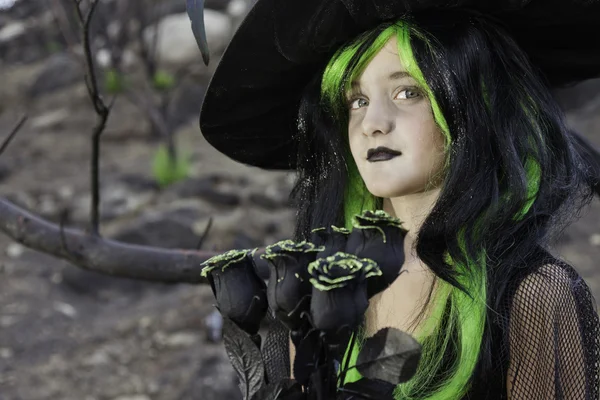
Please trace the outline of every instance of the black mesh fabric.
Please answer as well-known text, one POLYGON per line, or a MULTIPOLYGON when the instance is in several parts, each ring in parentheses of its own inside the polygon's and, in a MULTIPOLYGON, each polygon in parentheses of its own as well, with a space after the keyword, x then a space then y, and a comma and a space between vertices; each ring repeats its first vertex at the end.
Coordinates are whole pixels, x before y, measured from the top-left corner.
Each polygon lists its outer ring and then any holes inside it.
MULTIPOLYGON (((472 379, 469 392, 462 400, 535 400, 539 399, 594 400, 599 399, 600 377, 600 324, 595 301, 587 285, 579 274, 568 264, 544 252, 545 256, 541 258, 538 266, 519 273, 509 285, 501 302, 501 308, 488 326, 488 334, 493 336, 491 353, 493 368, 485 371, 477 370, 472 379)), ((283 358, 288 357, 288 340, 279 335, 279 342, 272 342, 275 352, 283 358)), ((453 352, 448 352, 445 357, 453 357, 453 352)))
POLYGON ((525 277, 507 300, 506 305, 510 305, 508 342, 509 360, 507 383, 510 399, 599 399, 600 363, 600 329, 595 302, 587 285, 575 270, 564 262, 557 261, 540 266, 537 271, 525 277))

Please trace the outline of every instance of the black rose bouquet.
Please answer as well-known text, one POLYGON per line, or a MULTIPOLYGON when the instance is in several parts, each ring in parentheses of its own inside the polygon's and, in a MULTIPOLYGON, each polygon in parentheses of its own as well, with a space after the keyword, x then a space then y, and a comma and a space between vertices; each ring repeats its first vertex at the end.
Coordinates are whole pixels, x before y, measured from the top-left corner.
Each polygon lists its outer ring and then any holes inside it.
POLYGON ((387 288, 399 276, 404 260, 404 231, 400 221, 381 211, 368 211, 354 217, 352 230, 333 226, 313 230, 310 241, 297 242, 286 240, 267 246, 261 257, 269 263, 270 276, 267 285, 258 276, 253 256, 256 250, 233 250, 205 261, 202 274, 207 277, 216 299, 216 305, 224 319, 224 345, 240 381, 240 386, 245 400, 277 400, 392 399, 395 386, 410 379, 416 371, 420 357, 420 345, 410 335, 392 328, 385 328, 365 340, 355 366, 341 365, 347 346, 354 346, 357 330, 363 320, 371 297, 387 288), (293 365, 294 379, 290 379, 287 360, 272 356, 273 343, 287 340, 289 335, 296 349, 293 365), (344 377, 350 368, 357 368, 363 379, 347 384, 344 377), (267 317, 273 327, 266 336, 264 343, 259 332, 260 323, 267 317))

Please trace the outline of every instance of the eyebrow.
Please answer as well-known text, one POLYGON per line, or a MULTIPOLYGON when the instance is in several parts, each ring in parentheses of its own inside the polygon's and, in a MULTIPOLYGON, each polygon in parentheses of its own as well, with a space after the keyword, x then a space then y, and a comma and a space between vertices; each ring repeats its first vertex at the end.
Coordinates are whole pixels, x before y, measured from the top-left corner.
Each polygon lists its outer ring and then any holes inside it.
MULTIPOLYGON (((397 71, 392 73, 388 76, 388 80, 398 80, 404 78, 412 78, 412 76, 406 71, 397 71)), ((360 84, 356 81, 351 82, 351 90, 355 90, 360 88, 360 84)))

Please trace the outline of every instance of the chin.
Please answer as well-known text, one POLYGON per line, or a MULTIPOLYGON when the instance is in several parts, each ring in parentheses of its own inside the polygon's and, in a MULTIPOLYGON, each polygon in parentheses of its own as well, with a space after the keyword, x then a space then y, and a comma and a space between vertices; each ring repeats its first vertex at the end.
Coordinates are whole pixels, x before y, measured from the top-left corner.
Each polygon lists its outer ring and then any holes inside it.
POLYGON ((380 198, 391 198, 400 197, 407 194, 412 192, 403 188, 393 187, 389 185, 384 186, 380 185, 371 186, 367 185, 367 190, 373 195, 380 198))

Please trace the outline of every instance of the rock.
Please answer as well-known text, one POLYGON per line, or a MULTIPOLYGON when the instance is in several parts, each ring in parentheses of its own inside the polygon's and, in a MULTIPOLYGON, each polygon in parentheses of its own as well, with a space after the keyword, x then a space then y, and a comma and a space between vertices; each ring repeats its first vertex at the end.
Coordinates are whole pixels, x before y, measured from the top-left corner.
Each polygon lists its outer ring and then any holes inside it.
POLYGON ((6 254, 9 258, 14 259, 21 257, 25 250, 24 246, 18 243, 12 243, 7 247, 6 252, 6 254))
POLYGON ((61 302, 55 302, 53 306, 54 310, 70 318, 74 318, 77 316, 77 312, 75 308, 71 305, 67 303, 61 302))
POLYGON ((114 400, 152 400, 147 395, 143 394, 137 394, 133 395, 125 395, 119 396, 113 399, 114 400))
POLYGON ((164 339, 164 345, 167 347, 176 348, 185 347, 189 347, 199 342, 199 335, 194 333, 186 332, 179 332, 169 336, 164 339))
MULTIPOLYGON (((141 180, 136 184, 130 184, 124 181, 118 181, 114 183, 104 185, 101 189, 101 193, 100 216, 102 221, 112 220, 140 209, 151 201, 154 195, 149 184, 145 183, 143 185, 141 180), (145 190, 141 188, 149 188, 145 190)), ((90 193, 83 194, 85 195, 76 196, 73 206, 71 207, 73 220, 79 222, 86 222, 89 220, 90 200, 90 193)))
POLYGON ((90 366, 94 367, 102 365, 107 365, 111 362, 111 358, 107 353, 105 349, 100 349, 95 351, 90 355, 84 358, 81 364, 85 366, 90 366))
POLYGON ((32 119, 30 123, 31 128, 36 129, 42 130, 55 128, 59 128, 64 121, 70 116, 70 110, 64 109, 53 110, 45 113, 38 117, 32 119))
POLYGON ((73 296, 91 298, 102 300, 112 300, 115 296, 115 292, 128 301, 137 299, 152 283, 131 279, 115 277, 71 266, 66 266, 62 272, 62 279, 57 285, 64 293, 73 296))
POLYGON ((0 182, 1 182, 8 178, 11 174, 11 169, 7 164, 6 162, 0 159, 0 182))
POLYGON ((135 222, 119 229, 116 234, 110 236, 114 239, 128 243, 168 248, 196 249, 200 239, 195 233, 192 226, 195 220, 205 217, 207 215, 199 210, 191 208, 182 208, 173 210, 160 212, 148 213, 142 216, 135 222))
POLYGON ((0 358, 4 359, 8 359, 12 358, 14 353, 13 352, 10 348, 0 348, 0 358))
POLYGON ((226 178, 215 175, 211 176, 186 180, 172 186, 169 190, 176 194, 176 198, 200 198, 216 205, 229 206, 235 206, 240 204, 241 200, 235 189, 232 185, 227 185, 226 178))
POLYGON ((235 234, 231 248, 242 249, 250 249, 261 246, 262 242, 261 238, 254 238, 242 232, 235 234))
MULTIPOLYGON (((159 35, 157 46, 157 56, 162 62, 176 66, 191 63, 201 63, 201 55, 194 37, 191 27, 190 21, 187 13, 180 13, 167 16, 157 23, 159 35)), ((232 24, 230 18, 226 15, 220 12, 208 9, 205 9, 204 15, 207 40, 211 54, 219 53, 227 46, 232 34, 232 24)), ((143 35, 148 44, 152 42, 155 32, 155 26, 149 26, 144 31, 143 35)))
POLYGON ((159 189, 159 187, 155 180, 138 174, 129 174, 125 173, 119 177, 118 182, 119 182, 127 186, 130 190, 141 191, 155 191, 159 189))
POLYGON ((228 4, 226 12, 232 20, 233 30, 236 31, 239 27, 243 21, 249 10, 252 5, 253 1, 249 0, 233 0, 228 4))
POLYGON ((16 316, 1 316, 0 319, 0 327, 5 328, 7 328, 17 323, 18 319, 16 316))
POLYGON ((61 200, 67 201, 72 199, 75 193, 75 192, 72 186, 64 185, 58 188, 57 194, 61 200))
POLYGON ((259 192, 251 193, 248 198, 250 202, 263 208, 270 210, 290 206, 289 197, 289 190, 280 183, 272 183, 259 192))
POLYGON ((592 79, 580 83, 571 87, 558 89, 554 90, 555 97, 563 109, 567 111, 578 109, 586 106, 590 102, 596 99, 600 99, 600 79, 592 79))
POLYGON ((0 43, 5 43, 13 40, 26 33, 26 24, 20 21, 15 21, 9 23, 0 29, 0 43))
POLYGON ((27 91, 29 96, 33 97, 45 94, 70 85, 82 81, 83 77, 82 69, 78 62, 73 58, 64 53, 60 53, 50 57, 45 67, 32 84, 27 91))
POLYGON ((213 356, 205 358, 198 365, 198 369, 188 381, 190 385, 185 388, 178 398, 180 400, 194 400, 198 399, 209 400, 225 399, 230 400, 242 400, 242 395, 240 390, 237 386, 237 378, 228 360, 223 351, 220 356, 213 356))
POLYGON ((35 15, 40 13, 42 7, 40 7, 43 3, 40 1, 31 0, 27 1, 13 0, 7 0, 3 2, 6 3, 8 11, 14 18, 20 19, 24 19, 35 15))
POLYGON ((279 208, 281 205, 279 201, 262 193, 251 193, 248 198, 251 203, 259 206, 266 209, 272 209, 279 208))
POLYGON ((594 234, 590 236, 589 241, 592 246, 600 246, 600 234, 594 234))
MULTIPOLYGON (((157 14, 162 17, 174 14, 186 13, 186 5, 184 1, 178 0, 170 0, 168 1, 162 1, 160 5, 158 5, 157 10, 157 14)), ((204 5, 205 10, 208 9, 218 11, 222 11, 226 10, 230 1, 228 0, 205 0, 204 5)))
POLYGON ((228 6, 231 1, 229 0, 205 0, 205 9, 209 9, 213 10, 222 11, 226 10, 228 6))
MULTIPOLYGON (((110 50, 104 48, 99 50, 96 54, 96 61, 98 66, 103 68, 107 68, 112 66, 112 58, 110 50)), ((135 53, 130 49, 125 49, 121 55, 121 59, 120 64, 125 70, 133 66, 137 60, 135 53)))

